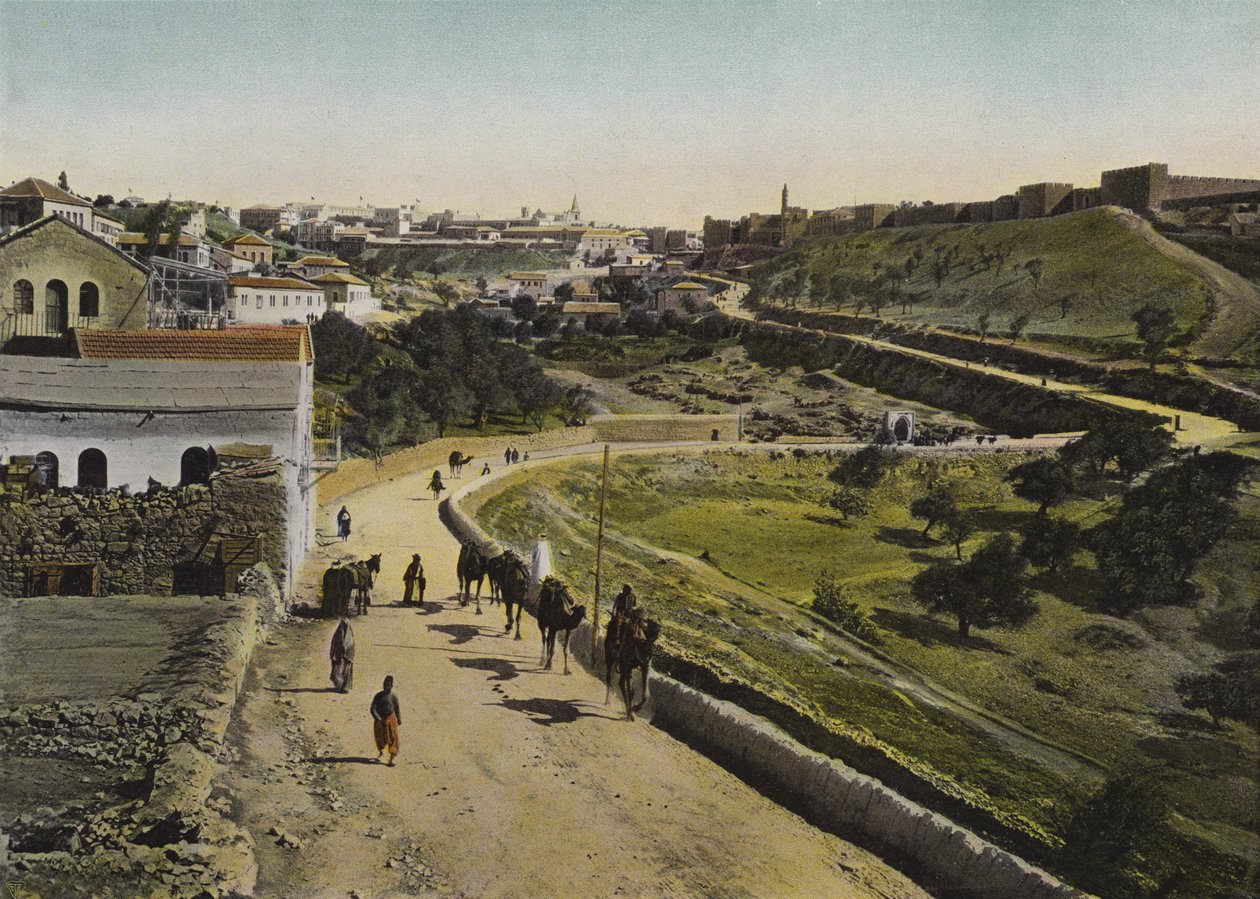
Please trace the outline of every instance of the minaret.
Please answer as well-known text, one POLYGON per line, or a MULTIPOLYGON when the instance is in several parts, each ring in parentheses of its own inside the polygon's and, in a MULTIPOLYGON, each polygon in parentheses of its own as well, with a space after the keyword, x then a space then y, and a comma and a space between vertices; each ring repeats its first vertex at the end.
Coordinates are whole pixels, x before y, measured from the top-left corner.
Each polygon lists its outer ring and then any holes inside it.
POLYGON ((789 242, 788 233, 788 217, 789 191, 786 181, 783 186, 781 198, 781 231, 780 246, 787 247, 789 242))

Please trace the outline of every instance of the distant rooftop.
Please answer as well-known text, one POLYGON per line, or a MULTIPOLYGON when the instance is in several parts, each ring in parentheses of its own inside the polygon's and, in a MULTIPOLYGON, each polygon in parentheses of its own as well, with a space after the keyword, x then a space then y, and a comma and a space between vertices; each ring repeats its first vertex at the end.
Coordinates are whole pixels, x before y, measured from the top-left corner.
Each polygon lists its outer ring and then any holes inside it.
POLYGON ((367 282, 355 276, 348 273, 338 272, 329 272, 309 279, 315 283, 325 284, 334 283, 367 286, 367 282))
POLYGON ((254 234, 250 233, 245 233, 231 238, 225 242, 225 246, 232 245, 270 246, 269 242, 254 234))
POLYGON ((70 205, 91 206, 89 202, 64 190, 44 180, 32 177, 28 177, 0 191, 1 197, 29 198, 34 197, 70 205))
POLYGON ((294 266, 315 266, 336 267, 340 268, 345 267, 349 267, 347 263, 335 257, 321 256, 308 256, 300 259, 293 263, 294 266))
POLYGON ((289 290, 297 289, 312 290, 316 289, 311 283, 295 278, 265 277, 246 275, 233 275, 228 278, 229 286, 238 287, 267 288, 289 290))

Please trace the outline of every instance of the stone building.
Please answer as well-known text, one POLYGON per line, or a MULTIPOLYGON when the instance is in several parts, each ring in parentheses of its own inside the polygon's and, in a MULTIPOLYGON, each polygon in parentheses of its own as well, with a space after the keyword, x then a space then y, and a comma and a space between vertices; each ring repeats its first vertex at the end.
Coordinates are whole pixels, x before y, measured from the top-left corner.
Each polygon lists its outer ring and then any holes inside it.
POLYGON ((348 270, 349 264, 335 257, 325 256, 307 256, 299 259, 289 267, 290 271, 308 279, 331 272, 348 270))
POLYGON ((322 274, 311 279, 311 283, 323 289, 326 308, 339 313, 352 320, 359 321, 381 308, 379 299, 373 297, 368 283, 348 273, 339 271, 322 274))
POLYGON ((566 322, 570 319, 574 319, 588 329, 599 326, 620 317, 620 305, 615 302, 591 302, 585 301, 572 301, 564 303, 560 311, 561 319, 566 322))
POLYGON ((240 209, 240 222, 239 223, 242 228, 262 233, 275 227, 281 222, 283 210, 278 206, 257 205, 240 209))
POLYGON ((61 338, 72 328, 140 329, 147 326, 149 268, 67 218, 52 214, 0 237, 0 347, 15 338, 61 338))
POLYGON ((708 299, 708 289, 702 285, 688 281, 684 281, 658 291, 652 301, 652 310, 659 314, 670 310, 688 312, 688 305, 695 309, 702 308, 708 299))
POLYGON ((508 275, 508 288, 511 296, 529 295, 536 300, 540 299, 546 291, 547 277, 545 273, 537 272, 516 272, 508 275))
POLYGON ((273 264, 274 250, 270 242, 254 234, 245 233, 236 236, 224 242, 224 247, 235 255, 249 260, 256 267, 263 264, 273 264))
MULTIPOLYGON (((41 496, 54 489, 116 494, 119 499, 91 512, 100 519, 81 521, 82 510, 63 528, 87 534, 111 533, 94 562, 106 568, 126 569, 127 553, 143 555, 148 549, 128 542, 130 532, 144 524, 118 512, 126 497, 149 491, 153 483, 188 486, 211 483, 220 467, 219 456, 230 457, 242 445, 276 484, 276 521, 259 536, 257 522, 236 521, 227 515, 208 525, 225 533, 251 527, 271 554, 289 593, 292 588, 286 574, 295 571, 313 537, 311 407, 314 361, 306 328, 246 328, 223 331, 75 331, 76 358, 0 356, 0 459, 12 466, 33 462, 35 474, 22 493, 41 496)), ((185 561, 204 549, 193 542, 183 544, 185 561)), ((11 585, 16 578, 11 565, 6 578, 11 585)))
POLYGON ((874 204, 859 204, 854 207, 854 215, 855 231, 865 231, 891 225, 895 211, 895 205, 876 203, 874 204))
MULTIPOLYGON (((194 235, 181 233, 178 238, 178 249, 174 257, 177 261, 202 268, 211 268, 213 249, 208 242, 194 235)), ((144 234, 135 232, 122 232, 115 237, 119 249, 131 256, 139 258, 148 244, 148 239, 144 234)), ((163 233, 158 236, 158 254, 169 256, 170 234, 163 233)))
POLYGON ((321 318, 328 307, 325 291, 321 285, 290 277, 263 277, 247 275, 235 275, 228 278, 228 300, 227 307, 229 320, 238 323, 261 324, 283 324, 287 322, 306 322, 321 318))

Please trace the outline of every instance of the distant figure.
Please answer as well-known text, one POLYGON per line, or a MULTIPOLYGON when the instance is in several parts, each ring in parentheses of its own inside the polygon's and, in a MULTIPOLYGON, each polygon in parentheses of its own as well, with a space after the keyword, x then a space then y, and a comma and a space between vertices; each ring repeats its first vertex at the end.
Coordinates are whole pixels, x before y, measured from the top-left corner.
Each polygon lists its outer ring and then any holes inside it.
POLYGON ((488 462, 483 464, 483 468, 480 474, 483 476, 490 474, 491 470, 488 462))
POLYGON ((512 451, 511 447, 507 447, 509 448, 505 448, 504 455, 504 459, 505 465, 510 465, 512 461, 512 451))
POLYGON ((515 448, 511 448, 511 462, 514 464, 518 462, 520 458, 518 450, 515 448))
POLYGON ((398 731, 401 721, 400 705, 396 695, 392 691, 394 680, 392 676, 385 676, 383 684, 383 689, 374 696, 370 708, 372 717, 375 743, 378 749, 377 762, 388 750, 389 756, 387 764, 392 766, 400 748, 398 731))
POLYGON ((337 515, 337 535, 343 542, 347 539, 351 531, 351 516, 346 506, 343 505, 337 515))
POLYGON ((424 599, 424 594, 426 583, 420 554, 415 553, 402 578, 405 588, 402 604, 407 606, 411 603, 413 592, 418 586, 418 604, 423 605, 424 599))
POLYGON ((528 460, 529 462, 529 455, 528 451, 526 451, 523 456, 523 461, 527 462, 528 460))
POLYGON ((345 693, 352 688, 354 652, 354 638, 348 619, 342 618, 333 635, 330 648, 331 671, 330 676, 334 689, 340 693, 345 693))
POLYGON ((429 486, 429 489, 433 491, 435 502, 439 499, 441 492, 445 489, 439 470, 434 470, 429 486))
POLYGON ((529 585, 529 595, 531 599, 536 599, 539 591, 539 586, 545 578, 551 575, 552 568, 550 548, 545 531, 539 533, 538 540, 532 550, 529 585))

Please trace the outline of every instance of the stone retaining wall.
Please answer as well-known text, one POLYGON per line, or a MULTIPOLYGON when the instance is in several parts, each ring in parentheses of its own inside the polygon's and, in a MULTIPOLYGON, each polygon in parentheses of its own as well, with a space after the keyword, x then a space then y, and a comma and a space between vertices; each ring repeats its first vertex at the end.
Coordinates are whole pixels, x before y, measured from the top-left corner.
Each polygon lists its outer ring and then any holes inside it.
POLYGON ((12 756, 73 758, 105 768, 104 776, 135 783, 137 774, 147 786, 146 797, 121 804, 72 802, 61 808, 45 807, 17 817, 7 834, 0 834, 0 875, 41 892, 45 884, 56 893, 81 882, 127 883, 137 894, 185 897, 252 893, 257 874, 252 837, 224 817, 229 804, 211 798, 211 785, 230 720, 254 646, 268 624, 283 613, 283 600, 271 574, 261 565, 244 573, 238 583, 245 592, 227 597, 224 618, 207 629, 197 646, 187 650, 200 677, 171 696, 143 693, 133 698, 105 697, 96 702, 54 702, 0 711, 0 750, 12 756))
MULTIPOLYGON (((771 723, 736 706, 708 696, 654 672, 647 709, 653 723, 726 762, 760 786, 773 786, 821 825, 909 865, 931 886, 953 895, 1031 899, 1065 899, 1084 895, 1021 859, 833 759, 806 748, 771 723)), ((504 548, 460 508, 460 502, 481 485, 470 485, 450 495, 438 508, 442 519, 458 540, 471 540, 487 555, 498 555, 504 548)), ((591 653, 591 622, 585 619, 570 639, 570 654, 591 673, 603 678, 600 641, 595 641, 595 658, 591 653)))
POLYGON ((711 441, 715 431, 719 441, 734 441, 738 439, 738 416, 734 414, 712 414, 698 415, 676 414, 602 415, 590 417, 588 423, 599 441, 616 442, 654 441, 667 442, 696 441, 711 441))
POLYGON ((0 595, 25 596, 27 566, 42 564, 97 564, 97 595, 170 595, 175 582, 175 567, 196 557, 215 531, 237 534, 263 534, 262 558, 282 580, 286 577, 284 552, 287 523, 283 485, 278 477, 245 478, 228 476, 213 479, 210 484, 158 489, 141 494, 61 488, 23 497, 11 494, 0 495, 0 595))

